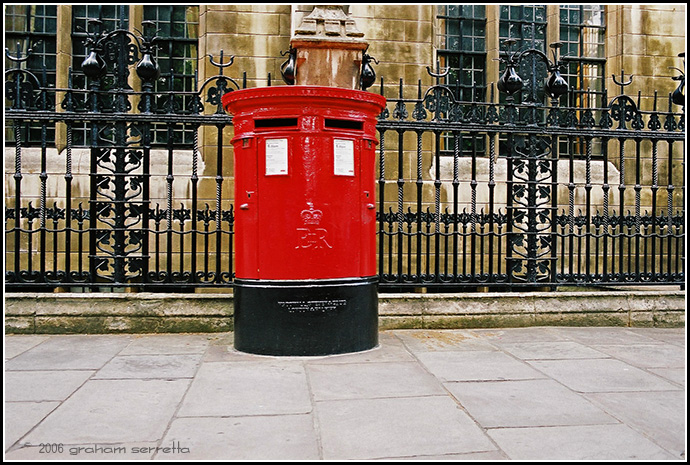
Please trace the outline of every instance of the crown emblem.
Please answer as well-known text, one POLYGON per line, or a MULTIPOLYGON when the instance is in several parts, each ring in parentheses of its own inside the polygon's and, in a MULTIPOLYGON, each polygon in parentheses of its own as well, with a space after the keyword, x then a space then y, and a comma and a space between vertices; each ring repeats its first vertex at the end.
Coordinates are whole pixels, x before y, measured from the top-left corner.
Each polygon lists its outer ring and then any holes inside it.
POLYGON ((312 203, 308 202, 309 209, 303 210, 300 215, 305 225, 318 225, 321 221, 323 215, 322 211, 314 208, 312 203))

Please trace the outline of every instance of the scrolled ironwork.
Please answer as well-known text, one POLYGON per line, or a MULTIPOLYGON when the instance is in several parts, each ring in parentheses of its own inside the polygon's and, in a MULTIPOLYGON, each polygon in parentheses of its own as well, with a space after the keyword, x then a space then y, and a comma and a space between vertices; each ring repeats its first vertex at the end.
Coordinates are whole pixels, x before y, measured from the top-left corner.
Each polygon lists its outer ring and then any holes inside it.
POLYGON ((506 65, 504 72, 498 80, 497 87, 500 92, 506 93, 509 98, 512 98, 514 94, 518 92, 523 88, 524 84, 522 79, 517 72, 516 68, 519 61, 520 54, 510 50, 517 41, 514 39, 509 39, 502 42, 507 49, 507 55, 504 59, 502 56, 499 60, 506 65))
MULTIPOLYGON (((685 75, 685 71, 675 67, 671 67, 668 69, 674 69, 679 71, 680 75, 672 77, 672 79, 679 82, 678 87, 673 91, 672 96, 672 100, 674 104, 685 107, 685 97, 684 93, 685 75)), ((682 52, 677 55, 683 59, 683 66, 685 69, 685 52, 682 52)))
POLYGON ((297 54, 297 50, 291 47, 287 52, 281 52, 281 56, 288 55, 288 59, 280 65, 280 69, 282 77, 285 83, 289 85, 294 85, 297 71, 296 66, 297 54))
POLYGON ((376 79, 376 73, 371 63, 373 62, 379 65, 379 61, 364 51, 362 59, 362 65, 360 73, 360 89, 365 90, 372 86, 376 79))

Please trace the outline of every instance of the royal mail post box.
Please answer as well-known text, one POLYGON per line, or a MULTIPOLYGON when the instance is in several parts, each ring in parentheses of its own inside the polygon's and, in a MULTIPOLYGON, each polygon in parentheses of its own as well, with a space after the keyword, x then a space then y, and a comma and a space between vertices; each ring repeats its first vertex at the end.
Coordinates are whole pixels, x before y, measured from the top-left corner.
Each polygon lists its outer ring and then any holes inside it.
POLYGON ((385 104, 383 96, 357 90, 312 86, 281 86, 238 90, 224 95, 223 106, 233 116, 235 179, 235 244, 234 343, 237 350, 253 353, 273 355, 321 355, 359 351, 376 347, 378 340, 377 309, 375 174, 376 121, 385 104))

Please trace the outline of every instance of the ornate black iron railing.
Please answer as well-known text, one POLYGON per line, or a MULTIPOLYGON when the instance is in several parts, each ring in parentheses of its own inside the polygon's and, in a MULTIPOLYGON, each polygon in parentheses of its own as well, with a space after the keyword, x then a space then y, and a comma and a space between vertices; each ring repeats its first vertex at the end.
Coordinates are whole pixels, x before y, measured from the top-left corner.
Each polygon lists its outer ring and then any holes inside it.
POLYGON ((561 285, 605 285, 663 283, 684 284, 684 183, 685 143, 683 75, 678 89, 665 100, 654 94, 651 111, 642 111, 640 92, 636 100, 625 94, 625 87, 633 81, 613 78, 621 93, 610 100, 604 90, 602 99, 580 98, 597 105, 573 107, 573 92, 559 74, 558 44, 554 44, 554 61, 536 49, 510 54, 502 59, 506 68, 496 87, 507 96, 503 104, 496 103, 493 85, 486 101, 455 101, 460 92, 438 82, 445 73, 427 71, 437 82, 423 93, 420 80, 416 99, 404 98, 402 81, 397 99, 388 96, 389 108, 379 118, 379 264, 381 288, 428 287, 442 289, 489 287, 551 287, 561 285), (535 81, 545 82, 544 92, 550 99, 550 106, 535 100, 535 88, 526 89, 534 95, 517 105, 512 97, 524 87, 516 68, 525 59, 544 61, 549 74, 535 81), (669 110, 658 110, 664 100, 669 110))
MULTIPOLYGON (((685 154, 684 98, 680 90, 667 99, 654 95, 650 110, 624 92, 631 79, 620 83, 620 95, 600 98, 592 107, 575 107, 558 74, 560 63, 532 50, 506 55, 506 71, 497 86, 508 97, 501 103, 491 85, 487 96, 475 91, 473 101, 457 101, 455 89, 439 83, 442 71, 428 72, 437 81, 424 91, 420 81, 415 98, 404 97, 402 80, 398 96, 388 95, 388 107, 379 118, 379 269, 381 289, 429 287, 439 290, 482 287, 503 288, 590 284, 684 283, 684 170, 685 154), (522 89, 515 65, 523 59, 543 60, 550 75, 545 77, 550 102, 515 103, 513 96, 522 89)), ((157 41, 154 24, 144 23, 144 32, 137 35, 123 29, 103 33, 95 20, 87 38, 88 54, 81 67, 86 88, 59 88, 45 87, 45 80, 21 67, 27 56, 5 54, 15 67, 6 71, 6 158, 14 161, 12 170, 6 172, 5 243, 5 285, 7 290, 100 289, 126 288, 188 292, 203 287, 232 287, 233 275, 233 236, 231 118, 222 111, 220 96, 245 85, 224 74, 234 59, 209 59, 219 72, 189 92, 156 92, 153 84, 161 76, 151 52, 157 41), (73 145, 73 129, 77 124, 89 127, 87 146, 73 145), (156 146, 151 135, 163 127, 168 131, 165 144, 156 146), (192 145, 177 143, 179 131, 193 132, 192 145), (38 147, 27 143, 29 129, 42 135, 38 147), (136 76, 128 75, 133 64, 136 76)))
MULTIPOLYGON (((86 88, 73 88, 71 74, 68 88, 42 88, 40 79, 20 66, 26 57, 6 55, 17 67, 6 71, 7 97, 11 105, 4 114, 11 125, 11 136, 14 153, 13 189, 6 201, 5 228, 7 289, 51 289, 55 287, 101 289, 120 287, 192 291, 199 286, 232 286, 233 215, 228 178, 230 172, 224 152, 232 119, 223 112, 220 100, 222 94, 240 86, 222 72, 232 63, 221 56, 218 63, 210 59, 220 73, 202 82, 194 92, 154 92, 154 82, 162 76, 152 55, 157 40, 153 23, 143 22, 144 33, 137 36, 126 30, 102 31, 100 21, 92 20, 86 43, 89 52, 79 71, 85 76, 86 88), (86 124, 90 128, 87 147, 73 147, 72 127, 76 124, 86 124), (39 127, 44 135, 40 147, 25 147, 25 134, 29 127, 39 127), (156 123, 167 127, 166 145, 157 146, 152 143, 156 123), (181 146, 177 140, 181 130, 194 132, 192 146, 181 146), (45 133, 47 127, 56 127, 56 141, 46 139, 45 133), (199 136, 216 139, 216 144, 204 147, 199 136), (136 78, 129 76, 129 65, 135 65, 136 78), (56 171, 65 181, 58 183, 56 171), (131 89, 135 81, 140 90, 131 89)), ((172 70, 167 79, 176 80, 172 70)))

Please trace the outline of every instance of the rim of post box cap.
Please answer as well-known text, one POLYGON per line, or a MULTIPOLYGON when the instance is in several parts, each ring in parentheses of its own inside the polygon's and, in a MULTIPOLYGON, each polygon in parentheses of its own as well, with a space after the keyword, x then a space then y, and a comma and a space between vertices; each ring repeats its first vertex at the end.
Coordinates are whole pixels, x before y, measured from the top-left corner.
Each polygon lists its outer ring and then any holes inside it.
POLYGON ((344 104, 338 107, 345 109, 350 109, 361 104, 369 104, 374 105, 378 112, 382 111, 386 104, 386 100, 383 96, 362 90, 323 86, 294 85, 290 86, 261 87, 236 90, 227 93, 222 96, 223 107, 227 113, 232 115, 241 113, 245 106, 256 109, 256 99, 270 99, 289 98, 289 101, 273 100, 269 106, 283 106, 287 103, 303 106, 303 102, 294 98, 306 98, 315 104, 320 99, 329 100, 330 105, 341 100, 344 104))

